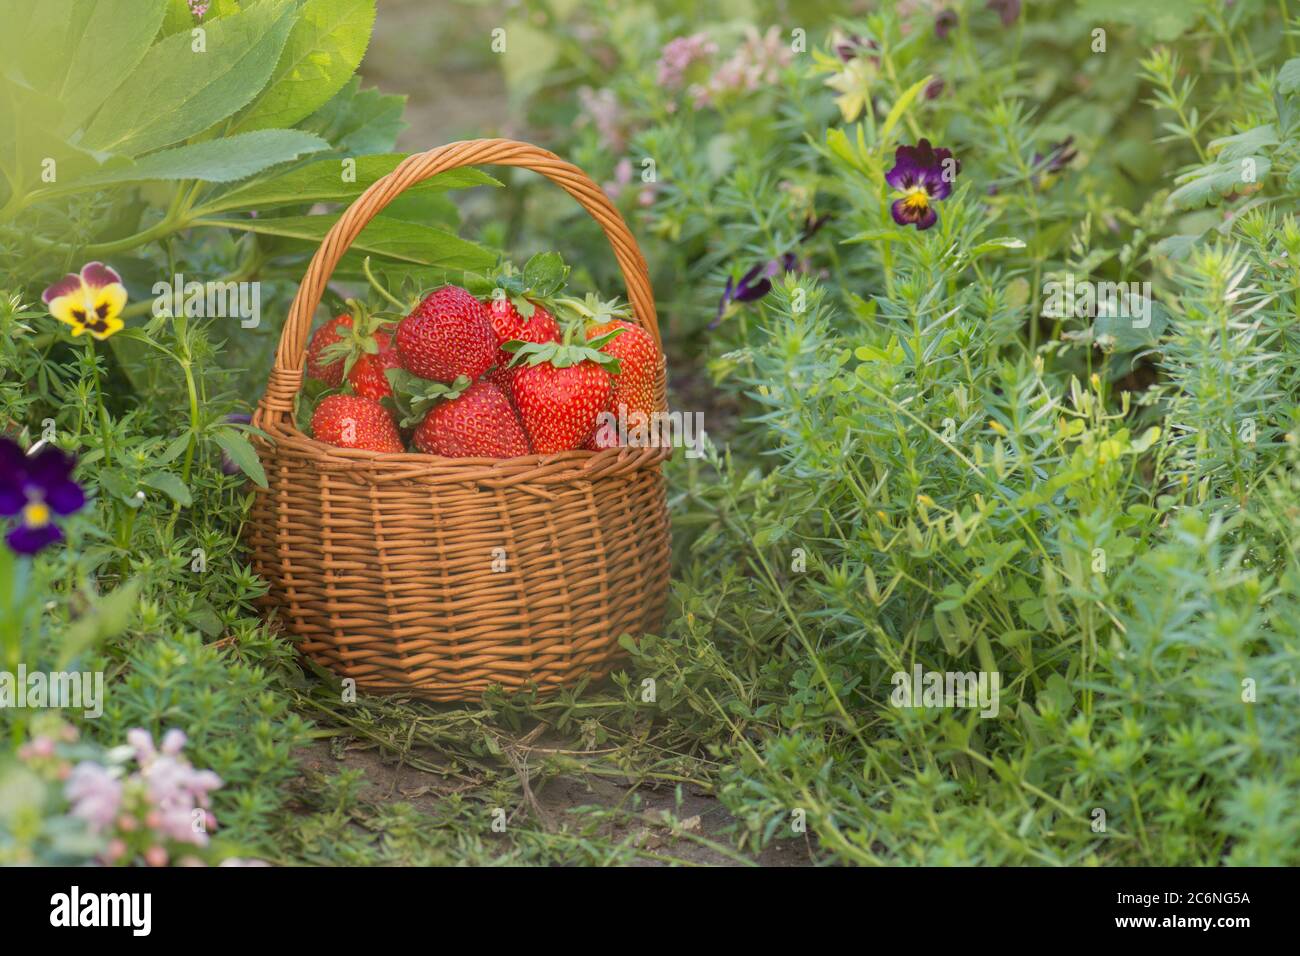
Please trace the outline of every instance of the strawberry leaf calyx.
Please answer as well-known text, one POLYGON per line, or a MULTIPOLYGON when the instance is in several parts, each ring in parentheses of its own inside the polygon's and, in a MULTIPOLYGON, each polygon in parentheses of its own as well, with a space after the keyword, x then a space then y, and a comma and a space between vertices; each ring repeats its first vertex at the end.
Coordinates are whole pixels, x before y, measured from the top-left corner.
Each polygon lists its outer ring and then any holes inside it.
POLYGON ((632 313, 629 307, 618 299, 603 300, 595 293, 587 293, 583 300, 572 297, 557 298, 554 304, 566 321, 582 324, 607 324, 617 319, 629 319, 632 313))
POLYGON ((403 428, 413 427, 421 422, 432 407, 443 401, 449 401, 459 397, 473 383, 466 375, 459 376, 451 385, 422 378, 402 368, 387 368, 384 373, 393 391, 392 397, 385 397, 382 401, 397 417, 399 426, 403 428))
POLYGON ((535 343, 513 340, 504 344, 500 347, 513 355, 508 367, 548 364, 556 368, 566 368, 588 361, 598 364, 612 374, 620 373, 620 364, 617 358, 587 345, 549 342, 545 343, 535 343))
POLYGON ((352 318, 352 323, 339 329, 339 341, 333 342, 321 349, 319 360, 326 365, 342 360, 344 364, 344 378, 349 374, 361 354, 377 355, 380 351, 380 345, 376 335, 398 320, 391 314, 373 311, 365 304, 355 299, 347 299, 346 303, 352 318))
POLYGON ((538 305, 548 306, 556 295, 563 289, 570 271, 558 252, 537 253, 530 258, 521 272, 509 261, 503 260, 494 271, 486 276, 467 277, 466 286, 475 295, 492 300, 492 307, 508 300, 523 318, 531 319, 538 305))

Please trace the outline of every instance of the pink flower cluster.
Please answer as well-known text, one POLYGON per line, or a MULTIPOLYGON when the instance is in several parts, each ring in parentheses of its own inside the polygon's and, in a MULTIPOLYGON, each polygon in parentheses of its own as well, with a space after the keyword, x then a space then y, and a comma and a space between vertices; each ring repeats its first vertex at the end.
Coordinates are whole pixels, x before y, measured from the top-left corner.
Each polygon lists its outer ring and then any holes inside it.
MULTIPOLYGON (((690 83, 686 90, 694 106, 698 108, 710 105, 720 96, 736 93, 753 92, 777 81, 780 70, 789 65, 793 58, 793 52, 783 39, 779 28, 774 26, 762 34, 751 26, 746 28, 745 41, 732 55, 716 67, 711 74, 701 82, 690 83)), ((704 33, 676 38, 663 47, 658 64, 658 82, 666 89, 680 89, 685 85, 688 71, 698 63, 710 62, 719 49, 704 33)))
POLYGON ((703 33, 697 33, 689 36, 675 38, 662 48, 660 58, 657 65, 659 86, 669 89, 680 89, 684 83, 687 72, 694 64, 707 61, 718 51, 718 46, 703 33))
POLYGON ((196 19, 202 20, 209 8, 209 0, 186 0, 191 13, 196 19))
POLYGON ((117 862, 129 854, 128 841, 140 843, 146 863, 159 867, 168 863, 167 841, 201 847, 208 845, 208 831, 217 824, 210 810, 210 793, 223 785, 219 775, 209 770, 197 770, 181 755, 187 736, 177 728, 168 731, 157 748, 150 733, 142 729, 132 729, 126 739, 139 769, 124 777, 123 768, 84 760, 70 772, 64 794, 71 803, 71 814, 85 820, 92 833, 112 833, 105 856, 108 862, 117 862))
POLYGON ((606 88, 597 90, 584 86, 577 91, 582 112, 576 125, 590 124, 594 126, 606 146, 616 152, 622 150, 627 142, 622 111, 616 95, 613 90, 606 88))
POLYGON ((746 29, 746 41, 715 73, 711 85, 711 92, 753 92, 765 85, 773 85, 777 81, 780 70, 789 65, 793 57, 793 52, 785 43, 778 28, 774 26, 761 36, 753 26, 746 29))

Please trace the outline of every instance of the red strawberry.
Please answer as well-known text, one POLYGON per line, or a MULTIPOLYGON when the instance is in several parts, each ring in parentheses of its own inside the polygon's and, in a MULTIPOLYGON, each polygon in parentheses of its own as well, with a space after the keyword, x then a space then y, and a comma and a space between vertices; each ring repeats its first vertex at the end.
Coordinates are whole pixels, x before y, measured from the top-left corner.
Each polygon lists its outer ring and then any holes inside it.
POLYGON ((593 321, 586 324, 586 338, 590 340, 620 328, 622 332, 601 346, 598 350, 619 359, 620 373, 616 376, 609 409, 618 414, 620 405, 626 406, 626 415, 638 410, 648 417, 655 409, 655 386, 659 357, 658 349, 650 333, 631 322, 617 319, 605 322, 593 321))
POLYGON ((343 341, 345 331, 352 326, 352 315, 344 314, 330 319, 313 334, 307 350, 307 376, 324 382, 333 389, 341 385, 344 373, 344 361, 341 356, 332 361, 322 361, 320 354, 327 347, 343 341))
POLYGON ((312 418, 311 428, 316 439, 338 447, 362 449, 380 452, 400 453, 405 450, 395 424, 388 411, 377 400, 357 395, 332 394, 326 397, 317 405, 312 418))
POLYGON ((373 353, 361 351, 347 375, 348 380, 356 394, 378 400, 392 394, 392 388, 384 372, 390 368, 401 368, 400 354, 389 333, 376 332, 373 337, 379 351, 373 353))
POLYGON ((414 443, 422 452, 449 457, 509 458, 529 454, 528 442, 518 418, 505 393, 492 382, 484 380, 471 384, 460 396, 435 404, 414 432, 414 443))
POLYGON ((514 370, 507 367, 513 355, 499 347, 510 341, 520 341, 534 343, 559 342, 561 338, 560 328, 553 315, 544 307, 533 302, 534 310, 532 316, 525 318, 509 298, 492 299, 486 303, 498 347, 495 360, 495 368, 490 374, 491 379, 508 392, 514 370))
POLYGON ((396 339, 403 367, 420 377, 446 383, 454 382, 460 375, 476 380, 494 363, 496 343, 487 308, 469 292, 457 286, 446 285, 429 294, 398 325, 396 339))
MULTIPOLYGON (((581 447, 596 427, 596 414, 606 407, 613 387, 610 373, 596 360, 585 358, 575 363, 567 358, 557 358, 515 367, 510 391, 535 453, 547 454, 581 447)), ((567 349, 571 346, 541 346, 541 348, 567 349)))

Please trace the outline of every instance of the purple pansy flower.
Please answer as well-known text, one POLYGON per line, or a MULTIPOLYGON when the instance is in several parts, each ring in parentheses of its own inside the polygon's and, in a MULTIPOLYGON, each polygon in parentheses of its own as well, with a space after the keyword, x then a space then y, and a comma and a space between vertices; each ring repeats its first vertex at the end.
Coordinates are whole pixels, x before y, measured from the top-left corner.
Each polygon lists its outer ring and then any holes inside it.
POLYGON ((1035 170, 1032 178, 1037 187, 1042 176, 1049 176, 1057 174, 1064 170, 1077 156, 1077 151, 1073 148, 1074 136, 1069 134, 1065 139, 1050 145, 1046 155, 1035 152, 1030 166, 1035 170))
POLYGON ((985 8, 998 13, 1004 27, 1009 27, 1015 22, 1019 15, 1021 6, 1020 0, 988 0, 985 8))
POLYGON ((960 162, 953 158, 950 150, 942 148, 934 149, 927 139, 922 138, 916 146, 899 146, 896 152, 895 165, 886 175, 887 183, 904 195, 891 205, 892 216, 898 225, 915 225, 919 231, 933 227, 938 218, 933 203, 950 196, 952 183, 960 167, 960 162))
POLYGON ((0 517, 19 517, 19 523, 5 536, 9 546, 16 552, 30 555, 63 538, 62 532, 53 521, 53 516, 67 516, 81 509, 85 502, 84 491, 70 476, 76 461, 56 447, 48 446, 32 457, 26 456, 18 444, 7 438, 0 438, 0 517))
POLYGON ((771 277, 775 275, 777 259, 751 267, 736 283, 732 277, 728 276, 724 292, 719 302, 717 313, 714 321, 710 327, 715 327, 721 322, 732 303, 756 301, 766 295, 772 289, 771 277))

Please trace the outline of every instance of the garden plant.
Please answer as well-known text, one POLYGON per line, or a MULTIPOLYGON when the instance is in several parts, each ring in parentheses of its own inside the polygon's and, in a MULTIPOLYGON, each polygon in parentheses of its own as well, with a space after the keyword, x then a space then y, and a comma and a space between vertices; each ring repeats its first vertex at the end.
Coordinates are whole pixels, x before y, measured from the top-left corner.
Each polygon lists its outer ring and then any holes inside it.
MULTIPOLYGON (((295 428, 337 452, 428 460, 637 455, 638 437, 596 428, 601 411, 656 412, 655 369, 667 362, 667 408, 705 427, 663 461, 672 561, 661 624, 610 636, 620 656, 589 680, 490 686, 454 702, 368 687, 297 646, 292 570, 270 582, 249 550, 279 461, 258 411, 299 282, 343 211, 414 152, 445 145, 403 124, 404 96, 367 80, 389 10, 371 0, 0 0, 0 864, 707 864, 1141 866, 1300 866, 1300 7, 1288 0, 910 0, 833 3, 540 0, 477 7, 463 43, 501 83, 500 111, 463 135, 527 140, 599 182, 638 243, 653 284, 659 334, 637 311, 605 232, 570 195, 529 170, 472 165, 414 183, 373 217, 333 268, 291 402, 295 428)), ((326 536, 364 534, 324 513, 296 517, 326 536)), ((419 5, 439 25, 470 17, 471 4, 419 5)), ((425 64, 454 99, 456 67, 425 64)), ((613 492, 597 513, 624 515, 613 492)))

